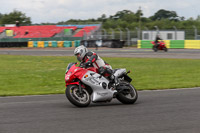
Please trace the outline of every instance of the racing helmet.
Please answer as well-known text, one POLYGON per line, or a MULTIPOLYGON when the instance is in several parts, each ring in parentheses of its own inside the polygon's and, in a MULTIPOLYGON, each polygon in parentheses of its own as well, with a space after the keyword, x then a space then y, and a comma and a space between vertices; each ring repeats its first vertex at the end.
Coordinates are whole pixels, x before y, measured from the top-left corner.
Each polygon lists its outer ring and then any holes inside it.
POLYGON ((74 50, 74 55, 77 56, 77 60, 79 60, 81 62, 85 56, 88 51, 88 49, 84 46, 82 45, 78 47, 74 50))

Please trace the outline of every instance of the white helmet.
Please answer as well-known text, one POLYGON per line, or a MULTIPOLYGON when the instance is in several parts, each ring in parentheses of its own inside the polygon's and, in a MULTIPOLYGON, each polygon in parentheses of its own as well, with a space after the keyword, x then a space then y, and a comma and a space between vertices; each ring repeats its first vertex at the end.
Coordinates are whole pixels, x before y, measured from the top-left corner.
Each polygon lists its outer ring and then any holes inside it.
POLYGON ((88 51, 88 49, 84 46, 82 45, 78 47, 74 50, 74 55, 77 56, 77 60, 82 61, 88 51), (79 55, 79 56, 76 55, 80 54, 79 55))

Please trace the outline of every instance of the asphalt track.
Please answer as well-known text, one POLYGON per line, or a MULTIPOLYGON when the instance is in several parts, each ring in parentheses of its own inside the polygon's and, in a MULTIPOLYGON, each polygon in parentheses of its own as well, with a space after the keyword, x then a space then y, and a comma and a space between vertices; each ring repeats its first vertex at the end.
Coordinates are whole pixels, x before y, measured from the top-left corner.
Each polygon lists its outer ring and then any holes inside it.
MULTIPOLYGON (((139 97, 137 102, 132 105, 125 105, 115 100, 109 103, 100 103, 96 104, 92 103, 88 108, 78 108, 69 103, 65 96, 66 95, 54 95, 11 97, 0 97, 0 133, 135 133, 199 133, 200 129, 199 125, 200 121, 200 88, 191 88, 189 89, 168 90, 156 91, 139 91, 139 97)), ((137 49, 133 48, 113 49, 101 48, 97 50, 90 48, 101 56, 119 57, 160 58, 177 58, 196 59, 200 59, 200 50, 182 49, 170 49, 167 53, 160 51, 155 53, 150 49, 137 49)), ((45 56, 73 56, 73 49, 52 48, 44 49, 4 48, 0 48, 0 54, 13 55, 22 55, 45 56)))
MULTIPOLYGON (((147 49, 127 48, 99 48, 97 51, 95 48, 91 48, 89 49, 95 52, 101 56, 114 57, 130 57, 149 58, 176 58, 195 59, 200 59, 200 49, 169 49, 169 51, 167 52, 161 51, 155 52, 154 53, 152 49, 147 49)), ((73 52, 74 48, 13 48, 0 48, 0 54, 15 55, 27 55, 46 56, 73 56, 73 52)))
POLYGON ((139 91, 139 99, 134 105, 126 105, 122 104, 116 100, 111 101, 110 103, 92 104, 86 108, 78 108, 69 103, 64 95, 25 96, 19 97, 0 97, 0 133, 199 133, 200 129, 199 122, 200 124, 200 88, 194 88, 192 89, 166 90, 162 91, 139 91))

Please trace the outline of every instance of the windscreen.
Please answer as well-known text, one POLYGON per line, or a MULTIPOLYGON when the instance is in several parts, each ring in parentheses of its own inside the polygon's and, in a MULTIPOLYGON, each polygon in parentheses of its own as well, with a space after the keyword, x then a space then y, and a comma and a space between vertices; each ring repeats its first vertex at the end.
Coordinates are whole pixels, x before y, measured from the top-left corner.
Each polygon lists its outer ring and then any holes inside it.
POLYGON ((69 63, 66 69, 66 74, 68 72, 71 67, 75 64, 77 63, 69 63))

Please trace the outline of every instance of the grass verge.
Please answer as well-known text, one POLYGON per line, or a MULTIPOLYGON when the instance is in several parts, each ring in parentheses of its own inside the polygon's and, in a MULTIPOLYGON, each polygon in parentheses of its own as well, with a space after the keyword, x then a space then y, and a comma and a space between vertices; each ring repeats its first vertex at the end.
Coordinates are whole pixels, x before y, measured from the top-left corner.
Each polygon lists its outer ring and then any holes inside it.
MULTIPOLYGON (((0 55, 0 96, 26 95, 52 94, 57 94, 64 93, 65 88, 65 84, 64 79, 65 69, 68 63, 77 61, 75 57, 51 56, 26 56, 0 55)), ((124 58, 104 57, 103 59, 107 62, 112 65, 113 68, 125 68, 132 71, 129 75, 133 79, 132 84, 139 90, 163 89, 176 88, 181 88, 196 87, 200 86, 200 60, 196 59, 163 59, 141 58, 124 58)))

